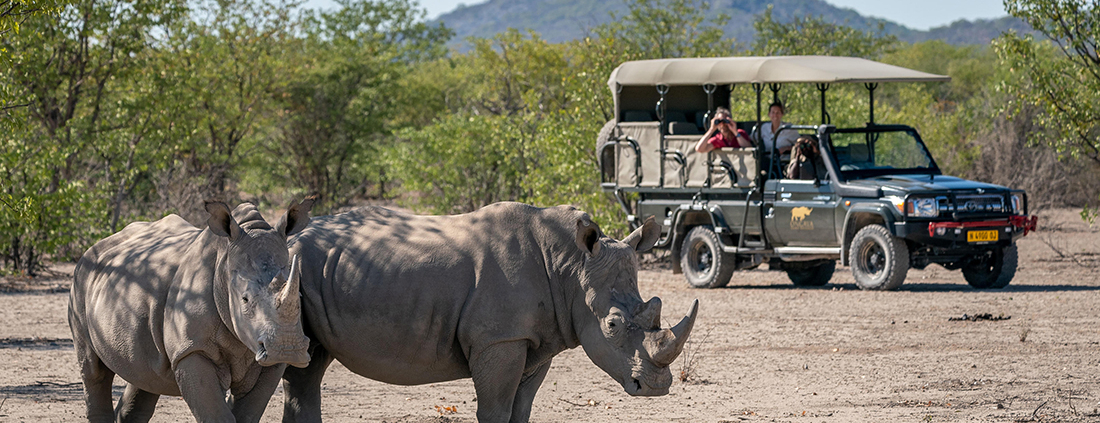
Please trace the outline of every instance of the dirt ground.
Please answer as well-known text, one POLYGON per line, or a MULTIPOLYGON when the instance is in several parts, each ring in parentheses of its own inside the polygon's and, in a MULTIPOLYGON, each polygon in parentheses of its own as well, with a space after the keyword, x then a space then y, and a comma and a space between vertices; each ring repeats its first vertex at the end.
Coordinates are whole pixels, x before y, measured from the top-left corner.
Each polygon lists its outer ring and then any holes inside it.
MULTIPOLYGON (((760 270, 737 273, 726 289, 691 290, 681 276, 655 265, 639 274, 642 297, 662 297, 666 324, 675 323, 697 297, 702 305, 695 330, 683 355, 672 366, 673 373, 687 377, 674 383, 667 397, 631 398, 577 348, 558 355, 536 399, 532 422, 676 421, 691 422, 969 422, 1100 422, 1100 232, 1084 225, 1072 209, 1041 213, 1040 231, 1019 242, 1021 265, 1011 285, 1004 290, 978 291, 967 286, 960 273, 935 266, 909 272, 906 284, 894 292, 866 292, 856 289, 848 268, 840 268, 829 286, 814 289, 794 288, 783 273, 760 270), (950 320, 989 313, 990 320, 950 320)), ((66 316, 69 265, 60 265, 54 278, 0 279, 0 421, 80 421, 84 412, 81 387, 66 316)), ((327 421, 419 422, 475 422, 476 399, 470 380, 411 387, 386 385, 362 378, 335 364, 324 381, 324 412, 327 421)), ((162 398, 153 421, 187 421, 191 417, 181 398, 162 398)), ((272 399, 263 421, 274 422, 281 418, 281 389, 272 399)), ((116 379, 116 396, 122 393, 121 381, 116 379)))

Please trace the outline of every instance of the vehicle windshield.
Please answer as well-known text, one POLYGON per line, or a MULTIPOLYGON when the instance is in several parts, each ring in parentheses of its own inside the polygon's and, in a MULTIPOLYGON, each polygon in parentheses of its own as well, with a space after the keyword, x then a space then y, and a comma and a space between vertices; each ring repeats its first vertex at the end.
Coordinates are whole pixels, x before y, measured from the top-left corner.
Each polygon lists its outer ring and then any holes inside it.
POLYGON ((901 173, 938 174, 939 169, 924 145, 913 130, 906 128, 893 130, 873 129, 844 129, 838 130, 830 135, 830 142, 840 171, 847 178, 901 173))

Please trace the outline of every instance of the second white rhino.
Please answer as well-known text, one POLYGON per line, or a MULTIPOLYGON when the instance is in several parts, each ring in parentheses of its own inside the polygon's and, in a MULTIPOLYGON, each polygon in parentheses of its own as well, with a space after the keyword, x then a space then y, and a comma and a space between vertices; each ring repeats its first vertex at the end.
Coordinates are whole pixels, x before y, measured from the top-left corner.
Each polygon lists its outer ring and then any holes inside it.
POLYGON ((477 397, 477 417, 480 422, 527 422, 535 396, 556 354, 581 345, 592 361, 620 384, 629 395, 666 395, 673 379, 668 367, 679 355, 696 319, 698 300, 692 305, 690 313, 671 329, 660 329, 661 301, 657 297, 643 303, 637 287, 637 252, 649 250, 660 235, 660 227, 650 219, 621 242, 605 236, 586 214, 571 207, 538 208, 516 203, 499 203, 468 214, 453 216, 416 216, 378 208, 366 208, 334 216, 314 218, 308 228, 291 241, 291 252, 302 257, 302 316, 307 335, 312 339, 310 366, 300 369, 288 368, 284 375, 285 400, 283 422, 321 421, 321 378, 334 358, 354 373, 387 383, 415 385, 472 377, 477 397))

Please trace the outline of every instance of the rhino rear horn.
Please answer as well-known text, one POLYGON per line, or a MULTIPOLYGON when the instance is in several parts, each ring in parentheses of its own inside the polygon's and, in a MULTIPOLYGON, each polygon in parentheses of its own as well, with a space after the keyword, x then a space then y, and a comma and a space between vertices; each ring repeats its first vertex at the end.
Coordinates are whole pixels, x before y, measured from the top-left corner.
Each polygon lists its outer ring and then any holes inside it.
POLYGON ((698 306, 698 300, 695 300, 688 315, 683 318, 678 324, 670 329, 661 331, 659 336, 660 340, 657 344, 654 352, 650 354, 652 361, 659 366, 668 366, 676 359, 681 352, 690 334, 697 316, 698 306))
POLYGON ((643 225, 634 231, 623 240, 623 242, 633 247, 636 252, 645 252, 652 248, 659 238, 661 234, 661 226, 655 222, 655 218, 651 216, 646 219, 643 225))
POLYGON ((662 306, 661 300, 657 297, 653 297, 647 302, 639 304, 635 309, 633 314, 634 322, 646 330, 655 330, 660 329, 661 306, 662 306))

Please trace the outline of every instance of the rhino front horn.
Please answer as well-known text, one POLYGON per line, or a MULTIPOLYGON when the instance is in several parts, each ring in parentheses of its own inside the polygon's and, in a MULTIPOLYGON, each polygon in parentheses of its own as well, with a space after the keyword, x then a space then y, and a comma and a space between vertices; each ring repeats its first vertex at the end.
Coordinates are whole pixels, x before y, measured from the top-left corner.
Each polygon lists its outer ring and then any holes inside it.
POLYGON ((690 312, 676 325, 670 329, 660 331, 660 335, 661 341, 657 343, 659 346, 654 353, 650 355, 654 363, 660 366, 669 366, 678 356, 681 352, 690 334, 697 316, 698 308, 698 299, 693 302, 690 312))
POLYGON ((300 270, 298 257, 295 255, 291 260, 291 267, 289 273, 289 279, 277 296, 276 308, 283 314, 292 315, 297 316, 298 311, 299 301, 296 301, 299 289, 301 268, 300 270))

